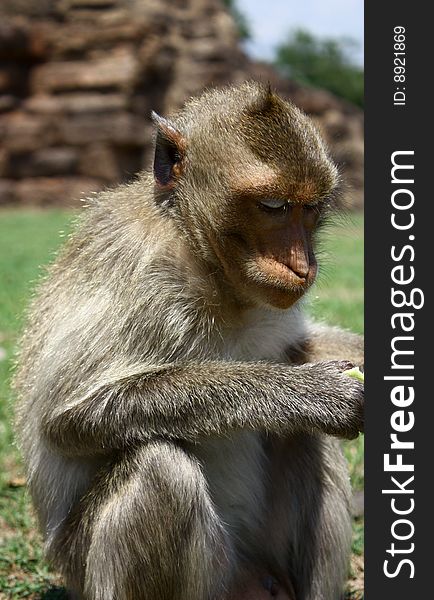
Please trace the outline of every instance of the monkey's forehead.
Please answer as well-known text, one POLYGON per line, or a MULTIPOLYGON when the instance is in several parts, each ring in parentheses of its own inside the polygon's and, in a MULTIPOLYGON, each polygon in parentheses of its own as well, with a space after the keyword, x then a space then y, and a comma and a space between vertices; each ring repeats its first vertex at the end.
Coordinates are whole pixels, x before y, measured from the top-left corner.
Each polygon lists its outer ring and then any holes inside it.
POLYGON ((311 203, 324 198, 332 192, 339 182, 338 172, 322 144, 315 137, 311 139, 304 130, 296 135, 287 135, 285 131, 279 131, 274 134, 266 129, 262 131, 247 127, 238 129, 234 135, 200 135, 190 138, 191 145, 187 139, 187 159, 186 177, 192 176, 200 188, 204 180, 222 184, 236 196, 244 196, 253 195, 280 198, 296 201, 311 203), (191 172, 187 165, 191 165, 191 172))
POLYGON ((330 169, 324 168, 310 171, 305 169, 289 171, 258 162, 248 164, 245 168, 233 169, 230 180, 230 189, 233 195, 241 198, 246 197, 279 198, 296 203, 314 204, 327 197, 331 194, 338 184, 338 176, 337 171, 332 164, 330 169))

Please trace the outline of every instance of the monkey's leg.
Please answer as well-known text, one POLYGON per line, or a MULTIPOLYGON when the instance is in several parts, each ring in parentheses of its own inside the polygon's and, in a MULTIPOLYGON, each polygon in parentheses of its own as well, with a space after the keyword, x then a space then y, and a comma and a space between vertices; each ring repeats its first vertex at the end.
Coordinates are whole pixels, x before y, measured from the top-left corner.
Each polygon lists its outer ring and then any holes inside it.
POLYGON ((61 567, 69 586, 80 593, 84 600, 219 600, 223 597, 227 579, 231 576, 231 545, 209 499, 205 480, 196 462, 175 445, 155 442, 123 455, 122 459, 102 473, 93 488, 83 499, 67 523, 57 543, 58 550, 55 562, 61 567))
POLYGON ((364 363, 364 343, 363 336, 331 326, 320 324, 310 323, 306 339, 295 347, 292 347, 287 350, 288 357, 293 364, 302 364, 306 362, 318 362, 326 360, 347 360, 359 366, 364 363))
POLYGON ((294 587, 296 600, 338 600, 342 595, 348 571, 351 539, 350 488, 346 464, 337 440, 327 437, 301 434, 284 439, 273 436, 269 441, 269 452, 271 471, 268 522, 264 533, 269 545, 269 551, 280 572, 286 572, 294 587))

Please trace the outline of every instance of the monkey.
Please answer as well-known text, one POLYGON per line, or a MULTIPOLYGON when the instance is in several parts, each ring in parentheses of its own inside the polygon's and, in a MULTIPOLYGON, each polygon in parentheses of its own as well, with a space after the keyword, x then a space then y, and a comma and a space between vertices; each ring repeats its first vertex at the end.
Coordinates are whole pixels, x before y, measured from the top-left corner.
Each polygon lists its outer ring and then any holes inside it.
POLYGON ((251 82, 205 91, 168 119, 154 113, 155 141, 153 164, 132 182, 98 193, 88 200, 70 236, 35 293, 23 335, 14 386, 17 394, 16 433, 25 464, 30 492, 44 537, 46 555, 62 575, 74 599, 91 600, 335 600, 341 596, 347 572, 351 532, 349 479, 338 438, 355 438, 363 429, 363 385, 342 373, 362 357, 363 343, 358 336, 311 322, 305 314, 303 298, 317 276, 316 246, 321 226, 334 211, 340 174, 312 121, 294 105, 260 82, 251 82))

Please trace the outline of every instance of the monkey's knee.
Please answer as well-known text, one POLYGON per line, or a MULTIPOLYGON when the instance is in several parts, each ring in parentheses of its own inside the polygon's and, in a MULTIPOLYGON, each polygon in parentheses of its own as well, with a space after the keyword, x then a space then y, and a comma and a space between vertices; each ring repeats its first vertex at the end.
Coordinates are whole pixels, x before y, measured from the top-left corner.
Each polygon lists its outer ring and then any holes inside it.
POLYGON ((213 598, 212 590, 222 589, 229 562, 229 547, 224 530, 214 511, 207 492, 205 480, 197 463, 189 458, 183 451, 170 444, 156 443, 142 448, 116 468, 129 474, 122 484, 103 504, 95 521, 87 559, 85 582, 86 597, 90 600, 157 600, 213 598))

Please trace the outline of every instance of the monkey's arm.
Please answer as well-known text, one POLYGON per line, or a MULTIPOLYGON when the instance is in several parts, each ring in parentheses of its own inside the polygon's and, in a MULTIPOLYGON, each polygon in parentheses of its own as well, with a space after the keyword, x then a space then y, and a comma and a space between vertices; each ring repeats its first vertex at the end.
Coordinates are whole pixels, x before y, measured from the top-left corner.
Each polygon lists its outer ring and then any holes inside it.
POLYGON ((351 362, 355 365, 361 366, 364 362, 364 343, 363 336, 331 326, 310 322, 308 328, 306 338, 296 346, 288 348, 287 353, 289 359, 292 364, 302 364, 306 362, 316 362, 330 360, 346 360, 351 362))
POLYGON ((100 382, 96 382, 88 392, 43 415, 42 426, 47 440, 62 452, 77 455, 99 453, 155 438, 195 440, 202 436, 224 434, 232 430, 244 428, 282 432, 298 430, 315 430, 344 437, 355 437, 362 428, 363 386, 358 382, 341 374, 348 365, 335 362, 302 365, 295 367, 276 364, 207 362, 169 365, 156 368, 140 367, 117 370, 100 382))

